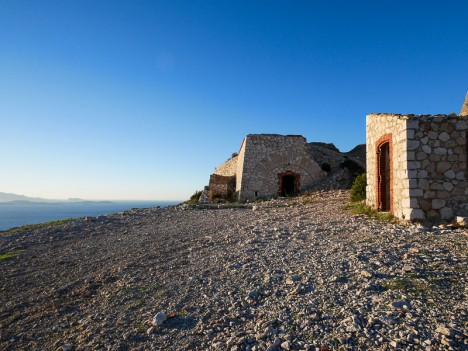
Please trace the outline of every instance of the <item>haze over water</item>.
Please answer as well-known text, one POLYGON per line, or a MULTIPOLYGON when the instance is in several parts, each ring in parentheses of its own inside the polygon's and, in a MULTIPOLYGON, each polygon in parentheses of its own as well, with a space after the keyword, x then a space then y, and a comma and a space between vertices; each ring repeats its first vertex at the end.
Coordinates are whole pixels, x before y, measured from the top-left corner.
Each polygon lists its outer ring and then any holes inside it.
POLYGON ((115 213, 133 208, 146 208, 158 206, 163 207, 179 203, 179 201, 117 201, 119 202, 97 203, 76 203, 42 204, 0 204, 0 231, 28 224, 34 224, 70 218, 75 218, 89 216, 97 216, 115 213))

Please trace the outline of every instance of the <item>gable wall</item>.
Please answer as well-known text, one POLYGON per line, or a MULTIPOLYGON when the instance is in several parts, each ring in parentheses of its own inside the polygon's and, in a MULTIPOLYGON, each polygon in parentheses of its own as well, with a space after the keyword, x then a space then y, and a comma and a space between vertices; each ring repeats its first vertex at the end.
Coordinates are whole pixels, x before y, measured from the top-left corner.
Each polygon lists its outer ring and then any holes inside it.
POLYGON ((308 151, 305 138, 301 136, 287 136, 271 134, 257 134, 255 135, 247 135, 239 154, 238 169, 238 181, 237 188, 240 201, 253 200, 259 197, 273 197, 278 196, 279 186, 279 174, 291 172, 299 175, 300 183, 300 187, 299 191, 303 191, 327 175, 311 157, 308 151), (243 158, 242 167, 240 159, 241 153, 243 158))
POLYGON ((234 157, 225 162, 221 165, 216 168, 214 172, 215 175, 228 176, 235 176, 237 173, 237 164, 238 156, 234 156, 234 157))

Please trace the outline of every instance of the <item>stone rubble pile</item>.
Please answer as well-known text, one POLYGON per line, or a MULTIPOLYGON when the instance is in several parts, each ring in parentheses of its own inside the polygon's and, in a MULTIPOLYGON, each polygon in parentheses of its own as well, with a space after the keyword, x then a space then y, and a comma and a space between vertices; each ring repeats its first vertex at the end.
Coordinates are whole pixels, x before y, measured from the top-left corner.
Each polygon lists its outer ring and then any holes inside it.
POLYGON ((26 250, 13 259, 0 261, 0 350, 243 350, 259 351, 302 350, 466 350, 468 342, 467 269, 467 228, 406 226, 387 222, 379 222, 351 214, 341 208, 350 197, 347 191, 321 191, 305 198, 271 200, 246 206, 197 209, 180 206, 161 209, 135 210, 110 216, 95 222, 77 222, 20 233, 0 239, 0 252, 26 250))

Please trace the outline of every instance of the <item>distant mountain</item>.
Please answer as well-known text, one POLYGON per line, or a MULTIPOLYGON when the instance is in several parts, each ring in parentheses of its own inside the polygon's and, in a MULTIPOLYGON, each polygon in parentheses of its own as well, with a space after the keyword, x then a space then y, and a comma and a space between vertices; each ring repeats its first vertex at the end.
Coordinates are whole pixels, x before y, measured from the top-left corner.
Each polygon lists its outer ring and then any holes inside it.
POLYGON ((64 202, 52 202, 38 201, 18 200, 13 200, 15 201, 10 201, 0 202, 0 206, 5 205, 38 205, 36 206, 45 205, 58 205, 66 203, 64 202))
POLYGON ((85 200, 77 198, 71 198, 67 200, 56 200, 33 197, 9 193, 0 192, 0 205, 4 205, 8 204, 13 205, 24 205, 31 204, 40 205, 67 204, 111 204, 114 202, 108 201, 93 201, 85 200))
POLYGON ((8 193, 0 192, 0 202, 24 201, 33 202, 55 202, 55 200, 47 200, 42 198, 30 197, 27 196, 10 193, 8 193))

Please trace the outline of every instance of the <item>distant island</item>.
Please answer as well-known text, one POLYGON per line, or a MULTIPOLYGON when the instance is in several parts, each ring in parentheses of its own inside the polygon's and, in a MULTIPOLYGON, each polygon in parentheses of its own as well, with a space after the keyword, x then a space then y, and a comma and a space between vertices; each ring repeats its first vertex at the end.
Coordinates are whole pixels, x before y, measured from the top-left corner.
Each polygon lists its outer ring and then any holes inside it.
POLYGON ((0 205, 49 205, 72 204, 112 204, 115 202, 109 201, 93 201, 76 198, 70 198, 66 200, 59 200, 47 199, 35 197, 31 197, 10 193, 0 192, 0 205))

